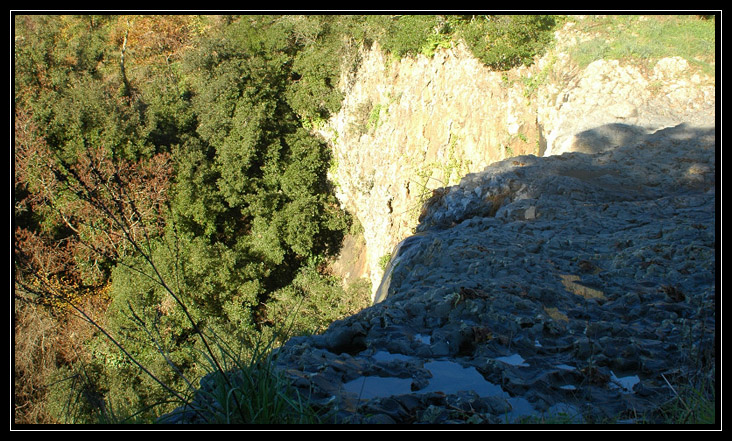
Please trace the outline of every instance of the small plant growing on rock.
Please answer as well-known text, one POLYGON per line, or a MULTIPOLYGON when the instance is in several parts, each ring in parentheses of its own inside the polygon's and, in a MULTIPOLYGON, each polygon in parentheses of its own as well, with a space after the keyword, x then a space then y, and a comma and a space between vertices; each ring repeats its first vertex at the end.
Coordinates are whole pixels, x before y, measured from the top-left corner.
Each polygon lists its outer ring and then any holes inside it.
POLYGON ((388 253, 384 255, 379 259, 379 267, 383 270, 381 271, 385 271, 388 265, 391 260, 391 255, 392 254, 388 253))

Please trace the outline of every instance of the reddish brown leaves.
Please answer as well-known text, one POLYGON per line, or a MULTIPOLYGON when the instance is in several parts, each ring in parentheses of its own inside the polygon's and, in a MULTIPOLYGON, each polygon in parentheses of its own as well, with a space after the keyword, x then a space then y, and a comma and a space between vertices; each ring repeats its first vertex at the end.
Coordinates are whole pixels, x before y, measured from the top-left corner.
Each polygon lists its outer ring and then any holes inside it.
POLYGON ((16 254, 27 271, 43 271, 47 276, 64 272, 101 282, 102 273, 100 267, 105 260, 115 260, 129 251, 131 241, 141 242, 161 234, 164 223, 164 209, 167 203, 172 169, 169 154, 159 154, 136 162, 113 157, 113 149, 97 146, 86 150, 73 163, 67 163, 52 152, 27 114, 16 113, 15 162, 15 188, 17 196, 15 216, 32 213, 39 224, 20 224, 15 231, 16 254))

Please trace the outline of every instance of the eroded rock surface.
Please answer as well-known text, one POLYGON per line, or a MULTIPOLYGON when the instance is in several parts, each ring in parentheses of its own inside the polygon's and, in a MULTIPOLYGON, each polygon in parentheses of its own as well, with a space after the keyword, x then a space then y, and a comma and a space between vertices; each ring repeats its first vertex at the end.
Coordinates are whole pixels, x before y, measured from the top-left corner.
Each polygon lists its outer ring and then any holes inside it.
POLYGON ((575 152, 549 157, 522 156, 499 162, 465 178, 429 204, 411 244, 398 255, 381 303, 334 324, 322 335, 292 339, 278 351, 277 364, 304 396, 335 411, 334 421, 366 423, 505 422, 529 415, 565 414, 579 422, 640 415, 672 397, 665 380, 685 381, 713 363, 715 323, 715 129, 680 125, 644 137, 638 143, 591 154, 575 152))

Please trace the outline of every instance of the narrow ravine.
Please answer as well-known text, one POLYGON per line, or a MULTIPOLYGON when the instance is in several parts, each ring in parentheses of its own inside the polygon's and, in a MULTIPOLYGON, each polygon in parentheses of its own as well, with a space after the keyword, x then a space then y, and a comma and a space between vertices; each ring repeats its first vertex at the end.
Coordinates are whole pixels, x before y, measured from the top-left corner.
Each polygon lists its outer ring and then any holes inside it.
POLYGON ((374 296, 381 282, 386 262, 397 244, 415 231, 424 201, 440 196, 444 188, 457 184, 466 174, 479 172, 494 162, 518 155, 555 155, 570 151, 594 151, 602 147, 631 144, 658 130, 684 122, 702 126, 714 126, 715 91, 713 80, 693 71, 689 63, 680 57, 665 58, 658 61, 651 70, 614 60, 598 60, 582 69, 568 55, 569 49, 586 37, 569 23, 556 33, 556 45, 530 67, 515 68, 507 72, 495 72, 484 66, 461 44, 437 51, 431 59, 422 55, 395 60, 386 54, 376 45, 361 51, 359 69, 340 81, 345 96, 342 109, 318 130, 332 147, 334 162, 329 176, 336 186, 342 206, 356 216, 363 227, 363 239, 366 264, 357 269, 358 276, 370 279, 374 296))

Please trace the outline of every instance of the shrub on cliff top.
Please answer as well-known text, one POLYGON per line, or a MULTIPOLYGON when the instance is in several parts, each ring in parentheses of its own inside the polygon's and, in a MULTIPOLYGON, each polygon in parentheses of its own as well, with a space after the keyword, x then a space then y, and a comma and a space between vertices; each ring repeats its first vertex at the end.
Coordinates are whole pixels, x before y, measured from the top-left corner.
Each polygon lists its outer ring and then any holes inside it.
POLYGON ((456 20, 459 30, 459 34, 469 47, 475 57, 486 65, 497 70, 508 70, 521 64, 528 65, 533 64, 533 57, 542 53, 544 49, 553 39, 553 30, 556 23, 555 17, 550 15, 486 15, 484 16, 460 16, 456 20))

